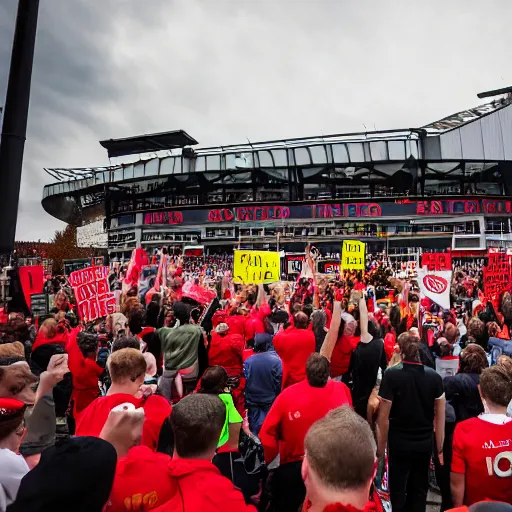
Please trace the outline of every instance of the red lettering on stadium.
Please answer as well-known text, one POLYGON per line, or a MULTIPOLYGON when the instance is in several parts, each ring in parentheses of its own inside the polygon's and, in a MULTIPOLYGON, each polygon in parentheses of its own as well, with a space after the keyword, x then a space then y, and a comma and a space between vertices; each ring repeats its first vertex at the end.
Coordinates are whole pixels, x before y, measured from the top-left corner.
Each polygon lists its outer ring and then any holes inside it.
POLYGON ((416 202, 416 215, 429 215, 452 214, 456 214, 460 213, 467 214, 471 214, 480 213, 480 205, 478 200, 469 199, 465 200, 442 200, 420 201, 416 202))
POLYGON ((246 207, 218 209, 214 210, 209 210, 208 215, 208 222, 229 222, 235 220, 243 222, 252 221, 262 221, 278 219, 285 219, 290 217, 290 210, 288 207, 274 206, 258 206, 254 207, 246 207))
POLYGON ((170 211, 168 212, 162 212, 146 213, 144 216, 144 224, 165 224, 174 225, 183 223, 183 216, 182 212, 176 211, 170 211))
POLYGON ((351 203, 347 204, 329 204, 313 205, 311 206, 313 218, 326 218, 349 217, 378 217, 382 215, 382 210, 379 204, 373 203, 351 203))

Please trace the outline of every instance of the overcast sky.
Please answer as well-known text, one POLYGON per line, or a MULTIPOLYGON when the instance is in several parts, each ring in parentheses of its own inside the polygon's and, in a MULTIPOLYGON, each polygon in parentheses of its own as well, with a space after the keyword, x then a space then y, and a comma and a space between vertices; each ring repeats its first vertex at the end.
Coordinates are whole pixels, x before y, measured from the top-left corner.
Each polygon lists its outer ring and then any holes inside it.
MULTIPOLYGON (((43 171, 43 167, 79 167, 109 164, 105 150, 98 144, 98 140, 183 128, 203 145, 224 145, 242 142, 365 130, 416 127, 481 103, 476 93, 512 84, 510 19, 512 14, 512 0, 444 0, 440 1, 384 0, 41 0, 17 232, 18 240, 49 239, 63 224, 45 213, 41 206, 42 187, 53 180, 43 171)), ((0 105, 4 103, 17 4, 17 0, 0 0, 0 105)))

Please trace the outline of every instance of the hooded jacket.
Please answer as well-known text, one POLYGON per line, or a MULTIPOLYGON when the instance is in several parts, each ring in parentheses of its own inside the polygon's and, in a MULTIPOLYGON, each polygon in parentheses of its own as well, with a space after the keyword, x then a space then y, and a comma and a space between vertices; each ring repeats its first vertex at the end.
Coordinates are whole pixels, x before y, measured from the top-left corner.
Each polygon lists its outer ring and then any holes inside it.
POLYGON ((168 463, 168 474, 172 486, 176 486, 177 491, 169 501, 155 509, 154 512, 256 512, 256 508, 251 505, 246 505, 242 494, 229 479, 221 475, 220 471, 209 461, 194 459, 183 459, 175 458, 168 463))

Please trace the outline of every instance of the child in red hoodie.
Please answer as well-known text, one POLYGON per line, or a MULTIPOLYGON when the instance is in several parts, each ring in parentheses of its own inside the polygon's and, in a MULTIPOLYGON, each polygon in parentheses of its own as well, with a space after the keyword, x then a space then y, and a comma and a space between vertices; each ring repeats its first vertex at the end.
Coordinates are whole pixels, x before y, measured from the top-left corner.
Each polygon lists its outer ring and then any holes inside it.
POLYGON ((71 332, 66 348, 68 355, 68 364, 72 377, 73 388, 72 395, 74 419, 76 420, 82 411, 88 407, 99 395, 99 391, 98 380, 104 370, 96 363, 96 359, 98 347, 98 340, 96 335, 83 332, 75 329, 71 332))

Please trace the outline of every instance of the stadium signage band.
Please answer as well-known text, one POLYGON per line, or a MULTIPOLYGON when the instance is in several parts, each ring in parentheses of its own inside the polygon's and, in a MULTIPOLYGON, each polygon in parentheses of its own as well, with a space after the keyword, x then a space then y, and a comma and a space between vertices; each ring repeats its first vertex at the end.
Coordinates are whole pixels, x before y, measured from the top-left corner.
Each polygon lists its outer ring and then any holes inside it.
POLYGON ((379 203, 365 202, 327 203, 283 206, 279 205, 251 206, 204 209, 177 209, 144 213, 144 224, 149 225, 153 224, 164 225, 211 224, 233 222, 255 222, 276 221, 290 219, 342 219, 392 217, 429 216, 448 215, 503 214, 508 215, 512 213, 512 201, 497 199, 423 200, 419 201, 411 201, 406 199, 393 202, 383 202, 379 203))

